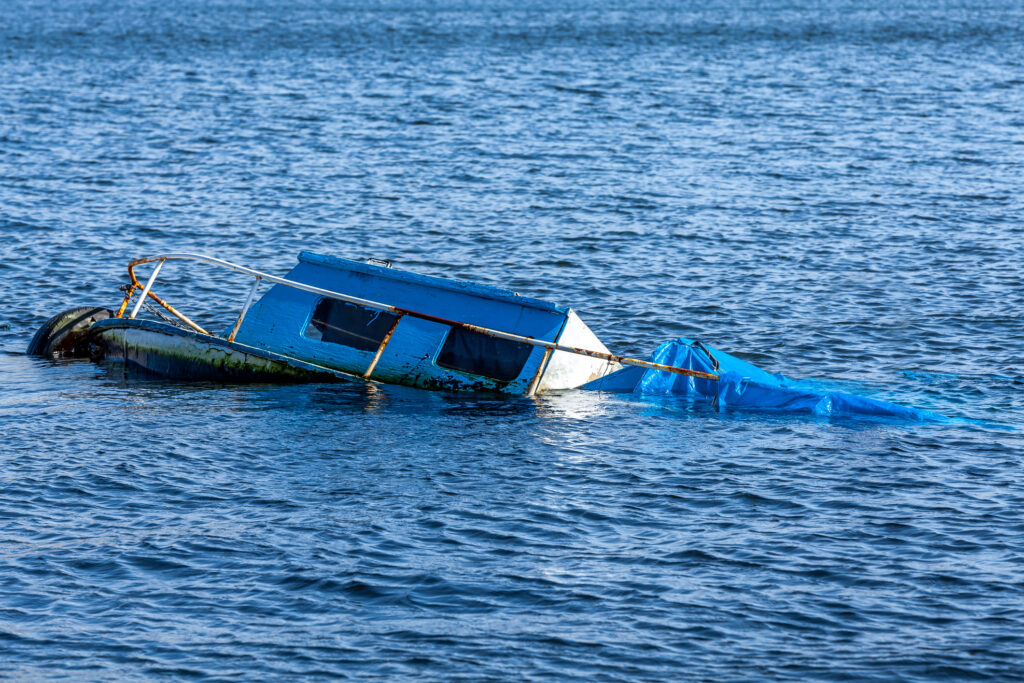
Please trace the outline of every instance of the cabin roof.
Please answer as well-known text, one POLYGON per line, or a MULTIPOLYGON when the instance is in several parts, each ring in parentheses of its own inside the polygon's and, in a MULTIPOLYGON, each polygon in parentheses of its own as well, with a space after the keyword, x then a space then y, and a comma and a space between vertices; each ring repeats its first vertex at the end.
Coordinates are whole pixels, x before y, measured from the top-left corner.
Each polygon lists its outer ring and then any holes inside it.
MULTIPOLYGON (((472 282, 425 275, 306 251, 301 251, 298 257, 299 262, 340 271, 354 272, 419 286, 481 297, 539 310, 567 314, 570 308, 544 300, 521 296, 511 290, 472 282)), ((378 303, 391 304, 395 302, 382 301, 378 303)), ((321 283, 309 282, 318 287, 321 283)))

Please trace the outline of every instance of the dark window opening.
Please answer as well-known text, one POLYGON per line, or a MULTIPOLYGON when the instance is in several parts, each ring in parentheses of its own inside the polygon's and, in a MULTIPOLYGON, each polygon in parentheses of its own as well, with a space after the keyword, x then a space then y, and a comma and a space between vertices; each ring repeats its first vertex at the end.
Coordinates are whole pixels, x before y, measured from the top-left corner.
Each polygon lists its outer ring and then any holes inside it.
POLYGON ((520 375, 533 347, 525 343, 497 338, 460 328, 452 328, 435 363, 439 366, 487 377, 502 381, 511 381, 520 375))
POLYGON ((315 340, 338 344, 366 351, 376 351, 398 317, 388 312, 380 311, 333 299, 321 299, 318 303, 311 320, 305 331, 305 336, 315 340))

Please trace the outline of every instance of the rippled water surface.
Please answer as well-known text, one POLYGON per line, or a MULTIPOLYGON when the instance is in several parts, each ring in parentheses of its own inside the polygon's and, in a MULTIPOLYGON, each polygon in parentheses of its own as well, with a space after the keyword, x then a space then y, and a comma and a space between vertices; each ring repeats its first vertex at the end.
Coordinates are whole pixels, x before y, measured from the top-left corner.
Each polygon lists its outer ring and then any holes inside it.
MULTIPOLYGON (((1024 251, 1024 10, 1018 2, 908 3, 588 3, 555 10, 543 3, 95 2, 6 4, 0 36, 0 677, 276 679, 301 675, 366 679, 1010 679, 1024 676, 1024 387, 1021 266, 1024 251), (302 248, 358 259, 382 257, 415 272, 487 282, 572 305, 614 351, 642 354, 683 333, 790 376, 826 378, 857 391, 955 417, 944 424, 893 424, 711 412, 663 399, 568 393, 525 400, 354 385, 240 386, 177 383, 126 375, 119 366, 26 358, 27 339, 48 316, 76 304, 116 305, 129 258, 169 251, 199 251, 283 274, 302 248)), ((229 319, 245 297, 246 281, 205 269, 167 266, 163 294, 202 321, 229 319)))

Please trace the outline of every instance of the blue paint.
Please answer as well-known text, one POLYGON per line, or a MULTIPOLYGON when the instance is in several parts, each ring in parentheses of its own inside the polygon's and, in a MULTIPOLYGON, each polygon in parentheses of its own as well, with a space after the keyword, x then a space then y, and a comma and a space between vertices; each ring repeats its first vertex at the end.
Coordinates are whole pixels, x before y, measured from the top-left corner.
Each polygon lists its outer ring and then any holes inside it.
MULTIPOLYGON (((305 252, 286 279, 347 295, 428 315, 549 341, 557 341, 570 309, 544 301, 515 295, 512 291, 468 282, 455 281, 305 252)), ((235 341, 361 376, 371 364, 375 352, 310 338, 305 334, 320 296, 290 287, 276 284, 252 306, 237 334, 235 341)), ((404 315, 399 322, 373 372, 373 379, 423 388, 455 390, 488 390, 521 395, 527 390, 542 361, 545 350, 534 348, 518 377, 508 382, 440 367, 435 361, 451 328, 445 324, 404 315)))
POLYGON ((393 300, 410 301, 409 308, 429 314, 487 327, 505 325, 523 311, 534 311, 558 314, 560 319, 569 313, 569 308, 539 299, 519 295, 508 289, 473 282, 434 277, 408 271, 304 251, 298 255, 299 265, 289 272, 288 279, 336 291, 361 291, 360 297, 384 303, 393 300))

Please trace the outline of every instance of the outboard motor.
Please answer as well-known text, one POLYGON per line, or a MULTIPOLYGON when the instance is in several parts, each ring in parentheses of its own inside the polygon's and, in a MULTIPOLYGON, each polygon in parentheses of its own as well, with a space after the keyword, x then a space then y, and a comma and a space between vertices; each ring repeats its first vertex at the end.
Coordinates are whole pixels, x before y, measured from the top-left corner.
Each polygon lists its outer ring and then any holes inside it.
POLYGON ((67 310, 52 317, 35 333, 26 351, 27 354, 53 358, 67 358, 90 357, 92 353, 90 346, 90 331, 93 324, 98 321, 116 316, 112 310, 100 307, 78 307, 67 310))

